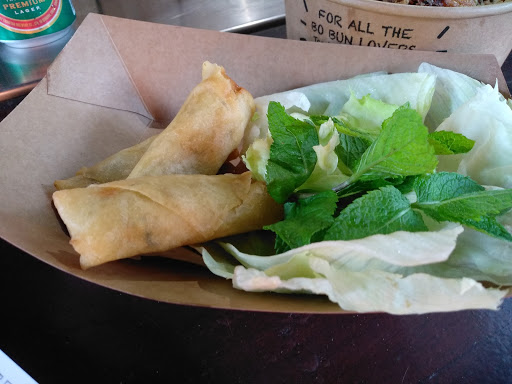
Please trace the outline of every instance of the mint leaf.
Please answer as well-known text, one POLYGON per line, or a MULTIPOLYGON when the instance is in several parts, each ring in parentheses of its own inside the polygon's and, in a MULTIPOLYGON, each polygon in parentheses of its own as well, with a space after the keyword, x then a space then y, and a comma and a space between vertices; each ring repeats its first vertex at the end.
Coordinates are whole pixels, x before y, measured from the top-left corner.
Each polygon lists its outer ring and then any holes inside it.
POLYGON ((428 142, 428 129, 423 125, 421 115, 406 104, 395 111, 392 116, 383 122, 381 133, 363 155, 352 179, 360 178, 364 173, 376 178, 386 176, 402 176, 417 175, 432 172, 438 163, 433 148, 428 142))
POLYGON ((314 236, 331 225, 333 221, 333 215, 336 209, 338 197, 334 192, 329 190, 294 202, 289 202, 285 204, 285 219, 281 221, 263 228, 275 232, 277 236, 276 241, 276 252, 282 252, 311 243, 314 236))
POLYGON ((509 241, 512 241, 512 235, 508 232, 506 228, 498 222, 495 217, 484 216, 479 220, 466 219, 461 223, 467 226, 483 233, 485 233, 494 237, 509 241))
POLYGON ((440 201, 455 197, 469 193, 484 191, 486 189, 468 177, 457 173, 445 172, 432 173, 434 174, 424 175, 416 178, 414 183, 413 188, 417 195, 417 203, 437 201, 440 201))
POLYGON ((413 204, 414 208, 420 209, 428 215, 438 221, 451 221, 463 224, 492 236, 512 241, 512 237, 504 227, 495 220, 496 216, 512 208, 512 189, 487 191, 481 186, 469 178, 456 173, 442 172, 418 177, 415 182, 414 187, 418 200, 413 204))
POLYGON ((429 134, 428 139, 429 143, 434 147, 436 155, 445 155, 460 154, 469 152, 474 146, 475 142, 461 134, 449 131, 437 131, 429 134))
POLYGON ((417 178, 414 185, 414 189, 417 195, 417 202, 413 205, 424 210, 432 211, 436 215, 451 216, 477 220, 482 216, 496 216, 512 208, 512 190, 507 189, 501 190, 491 190, 487 191, 481 186, 469 178, 456 173, 444 172, 432 174, 417 178))
POLYGON ((267 164, 266 181, 269 194, 279 203, 284 203, 294 190, 306 181, 314 169, 317 158, 313 146, 318 145, 319 143, 316 127, 307 122, 300 121, 288 115, 281 104, 274 102, 270 102, 268 109, 268 118, 269 128, 273 141, 270 150, 270 157, 267 164))
POLYGON ((376 234, 386 234, 401 230, 414 232, 428 230, 422 219, 421 214, 412 210, 409 200, 402 195, 399 190, 392 186, 387 186, 369 192, 365 195, 357 199, 345 208, 335 220, 324 236, 324 240, 346 240, 362 238, 376 234))
POLYGON ((336 147, 335 151, 338 156, 340 162, 342 162, 348 169, 352 171, 357 168, 360 159, 364 153, 371 144, 371 141, 364 138, 351 136, 340 132, 340 144, 336 147))

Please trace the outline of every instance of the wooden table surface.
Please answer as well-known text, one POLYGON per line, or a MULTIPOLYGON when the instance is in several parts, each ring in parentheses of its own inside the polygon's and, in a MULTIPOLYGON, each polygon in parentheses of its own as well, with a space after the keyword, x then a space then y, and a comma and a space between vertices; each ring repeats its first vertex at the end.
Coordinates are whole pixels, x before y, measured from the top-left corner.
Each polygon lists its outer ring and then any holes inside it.
MULTIPOLYGON (((330 383, 512 383, 512 299, 506 299, 500 311, 464 311, 452 313, 405 316, 381 314, 337 315, 308 315, 243 312, 165 304, 120 293, 89 283, 55 269, 1 240, 0 247, 0 348, 40 383, 330 383)), ((0 120, 4 118, 24 97, 0 103, 0 120)), ((512 90, 512 55, 502 67, 506 78, 512 90)))

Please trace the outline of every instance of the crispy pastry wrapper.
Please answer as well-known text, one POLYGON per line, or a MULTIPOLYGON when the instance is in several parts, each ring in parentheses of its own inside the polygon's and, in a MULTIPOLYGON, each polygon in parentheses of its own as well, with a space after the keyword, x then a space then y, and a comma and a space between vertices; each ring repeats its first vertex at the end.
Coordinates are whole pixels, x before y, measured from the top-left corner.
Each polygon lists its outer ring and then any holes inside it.
POLYGON ((245 130, 255 111, 254 101, 250 93, 235 83, 225 72, 224 68, 215 64, 204 62, 202 73, 203 80, 194 88, 173 120, 165 130, 154 140, 130 173, 129 178, 170 174, 200 174, 209 175, 216 174, 228 157, 239 145, 244 135, 245 130))
POLYGON ((55 180, 54 185, 58 190, 85 187, 91 184, 99 184, 113 181, 126 179, 132 170, 157 136, 157 134, 131 147, 122 150, 114 154, 90 167, 82 167, 73 177, 62 180, 55 180))
POLYGON ((162 132, 136 145, 118 152, 90 167, 83 167, 71 178, 54 181, 57 190, 84 187, 91 184, 99 184, 113 181, 150 175, 154 176, 169 174, 216 174, 231 153, 237 149, 244 135, 245 130, 255 111, 254 99, 248 91, 236 84, 226 73, 224 67, 204 61, 202 71, 202 81, 194 87, 175 117, 162 132))
POLYGON ((242 174, 204 175, 171 175, 134 178, 102 184, 93 184, 88 187, 63 190, 54 192, 53 197, 54 204, 71 237, 70 243, 80 255, 80 266, 85 269, 111 261, 141 255, 163 252, 185 245, 191 245, 230 235, 256 230, 282 219, 283 209, 268 194, 264 183, 252 180, 250 171, 242 174))

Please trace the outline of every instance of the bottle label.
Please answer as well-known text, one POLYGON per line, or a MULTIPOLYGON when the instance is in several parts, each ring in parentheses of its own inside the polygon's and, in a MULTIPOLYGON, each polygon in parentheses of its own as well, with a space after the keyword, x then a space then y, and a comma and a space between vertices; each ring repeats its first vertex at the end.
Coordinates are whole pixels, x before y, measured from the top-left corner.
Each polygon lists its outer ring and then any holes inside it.
POLYGON ((75 18, 75 12, 69 0, 0 0, 0 40, 10 40, 25 39, 37 36, 50 34, 63 29, 71 25, 75 18))

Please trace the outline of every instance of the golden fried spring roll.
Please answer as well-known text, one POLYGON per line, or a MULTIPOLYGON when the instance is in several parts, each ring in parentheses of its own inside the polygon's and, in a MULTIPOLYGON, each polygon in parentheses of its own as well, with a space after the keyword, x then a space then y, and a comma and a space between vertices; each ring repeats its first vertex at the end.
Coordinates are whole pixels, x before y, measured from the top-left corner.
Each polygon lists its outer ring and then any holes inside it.
POLYGON ((154 141, 131 172, 129 178, 170 174, 216 174, 231 152, 238 147, 244 135, 245 129, 253 115, 255 108, 254 101, 250 93, 235 83, 231 78, 227 76, 223 67, 205 61, 203 65, 202 76, 203 80, 194 88, 171 123, 154 141))
POLYGON ((225 70, 218 65, 204 62, 202 73, 203 79, 191 92, 175 118, 163 132, 134 146, 124 149, 117 153, 90 167, 83 167, 71 178, 54 181, 57 190, 85 187, 91 184, 97 184, 146 175, 157 175, 178 173, 187 174, 216 174, 232 151, 236 149, 242 139, 245 129, 255 110, 254 100, 249 92, 239 86, 225 74, 225 70))
POLYGON ((146 254, 162 252, 185 245, 191 245, 230 235, 256 230, 282 219, 282 208, 267 194, 265 183, 252 181, 250 172, 237 175, 232 174, 214 175, 183 175, 149 176, 90 186, 86 188, 71 189, 53 192, 53 200, 56 208, 68 230, 71 237, 70 243, 79 254, 81 267, 85 269, 111 261, 146 254))
POLYGON ((57 190, 86 187, 91 184, 99 184, 119 180, 126 179, 135 166, 157 136, 155 135, 134 146, 122 150, 114 154, 94 165, 90 167, 84 167, 79 170, 76 175, 70 178, 62 180, 57 180, 53 183, 57 190))

